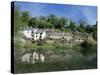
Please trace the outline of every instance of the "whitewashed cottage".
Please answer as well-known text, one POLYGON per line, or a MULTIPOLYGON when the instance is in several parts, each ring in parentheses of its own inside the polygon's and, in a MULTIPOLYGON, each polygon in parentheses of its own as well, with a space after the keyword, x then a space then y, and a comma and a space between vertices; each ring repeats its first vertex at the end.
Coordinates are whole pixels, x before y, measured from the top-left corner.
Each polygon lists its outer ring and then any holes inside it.
POLYGON ((38 30, 33 34, 34 38, 35 41, 40 40, 42 40, 46 38, 46 32, 43 30, 38 30))
POLYGON ((33 28, 28 28, 24 30, 23 33, 25 38, 28 39, 33 39, 35 41, 42 40, 46 38, 46 34, 45 30, 41 29, 33 28))
POLYGON ((23 30, 24 37, 28 39, 32 39, 33 37, 32 38, 32 33, 34 33, 38 30, 35 28, 27 28, 23 30))

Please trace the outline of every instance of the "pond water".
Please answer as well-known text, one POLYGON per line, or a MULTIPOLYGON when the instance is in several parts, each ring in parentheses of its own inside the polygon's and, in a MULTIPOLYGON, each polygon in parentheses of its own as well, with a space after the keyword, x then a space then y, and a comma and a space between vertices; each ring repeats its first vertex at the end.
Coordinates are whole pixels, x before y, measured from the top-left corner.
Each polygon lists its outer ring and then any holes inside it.
POLYGON ((26 51, 22 51, 21 58, 20 56, 21 62, 33 63, 34 64, 40 62, 40 63, 49 62, 65 61, 66 60, 74 59, 77 58, 75 59, 81 58, 79 59, 84 58, 84 56, 81 52, 80 49, 69 49, 55 50, 51 50, 37 49, 31 49, 33 50, 26 51))
POLYGON ((18 73, 29 72, 27 73, 32 72, 38 72, 53 71, 69 70, 82 69, 96 68, 97 66, 97 60, 96 53, 89 54, 85 56, 83 56, 85 55, 81 53, 81 49, 64 49, 58 50, 60 49, 52 50, 39 49, 35 49, 29 50, 24 49, 22 50, 18 51, 20 52, 15 52, 15 72, 18 73))

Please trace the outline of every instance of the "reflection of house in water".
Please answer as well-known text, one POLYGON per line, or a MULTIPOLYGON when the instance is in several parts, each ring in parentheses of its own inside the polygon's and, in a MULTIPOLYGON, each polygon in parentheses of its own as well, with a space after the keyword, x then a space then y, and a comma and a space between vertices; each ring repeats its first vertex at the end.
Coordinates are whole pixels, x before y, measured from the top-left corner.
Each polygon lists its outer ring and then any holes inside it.
POLYGON ((43 63, 45 61, 45 57, 44 54, 41 53, 40 55, 39 53, 34 51, 33 53, 26 53, 22 56, 21 61, 24 62, 29 62, 27 63, 32 62, 34 65, 34 63, 39 62, 39 61, 43 63))

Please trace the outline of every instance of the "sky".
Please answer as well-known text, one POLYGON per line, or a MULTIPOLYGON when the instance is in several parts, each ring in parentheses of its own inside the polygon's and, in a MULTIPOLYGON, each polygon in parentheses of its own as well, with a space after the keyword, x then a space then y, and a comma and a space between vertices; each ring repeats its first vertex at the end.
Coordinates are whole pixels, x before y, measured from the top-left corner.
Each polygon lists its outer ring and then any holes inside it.
POLYGON ((86 22, 87 23, 91 25, 94 25, 96 23, 97 19, 97 7, 95 6, 90 6, 76 5, 61 4, 57 4, 43 3, 38 3, 34 2, 36 3, 32 2, 15 2, 15 6, 18 6, 20 9, 20 11, 28 11, 30 15, 31 16, 35 17, 42 16, 47 16, 51 14, 53 14, 57 16, 61 16, 62 18, 62 16, 67 18, 68 19, 73 21, 77 23, 79 23, 81 20, 86 22))

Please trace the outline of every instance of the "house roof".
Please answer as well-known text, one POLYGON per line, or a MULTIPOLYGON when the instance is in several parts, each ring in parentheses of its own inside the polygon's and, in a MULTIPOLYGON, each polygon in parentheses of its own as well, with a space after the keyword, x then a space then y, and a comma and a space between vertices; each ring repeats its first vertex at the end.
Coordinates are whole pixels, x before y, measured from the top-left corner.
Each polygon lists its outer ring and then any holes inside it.
POLYGON ((42 29, 40 29, 35 32, 37 33, 43 33, 45 31, 42 29))
POLYGON ((37 28, 27 28, 24 30, 35 30, 37 28))

